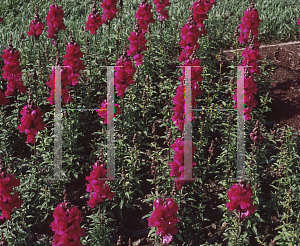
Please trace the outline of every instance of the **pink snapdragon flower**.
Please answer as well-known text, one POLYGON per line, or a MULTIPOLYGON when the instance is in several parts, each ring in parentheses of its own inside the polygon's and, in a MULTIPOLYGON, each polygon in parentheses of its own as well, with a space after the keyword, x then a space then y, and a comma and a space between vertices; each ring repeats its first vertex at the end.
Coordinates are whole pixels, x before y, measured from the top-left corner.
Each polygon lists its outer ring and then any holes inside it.
POLYGON ((199 36, 200 38, 200 33, 199 29, 196 24, 192 19, 190 19, 181 30, 181 36, 182 40, 179 43, 182 49, 181 53, 179 57, 179 61, 181 62, 191 56, 194 49, 194 47, 197 51, 200 47, 201 46, 197 43, 199 36))
POLYGON ((41 112, 39 107, 36 107, 32 105, 25 105, 23 109, 20 113, 23 115, 21 119, 21 125, 16 128, 18 128, 20 133, 25 132, 27 135, 27 143, 35 144, 35 137, 36 136, 38 131, 41 131, 45 129, 46 125, 42 123, 42 118, 43 112, 41 112))
POLYGON ((44 24, 41 20, 38 13, 37 6, 35 10, 35 15, 34 19, 30 24, 30 30, 27 32, 28 36, 34 36, 35 38, 39 38, 39 35, 41 35, 43 30, 44 30, 44 24))
POLYGON ((17 87, 18 91, 19 92, 24 93, 28 90, 27 89, 23 84, 22 78, 22 74, 20 70, 20 54, 12 45, 12 36, 10 36, 9 45, 6 49, 7 50, 3 50, 4 54, 0 56, 4 59, 4 62, 5 66, 1 69, 5 72, 1 74, 5 80, 6 78, 8 82, 7 86, 7 90, 5 92, 5 96, 7 97, 13 95, 15 87, 16 89, 17 87))
MULTIPOLYGON (((184 142, 183 138, 177 138, 174 144, 170 145, 170 147, 172 147, 175 152, 174 156, 173 157, 174 161, 169 163, 168 163, 171 169, 170 174, 170 176, 174 176, 178 178, 185 178, 184 171, 184 142)), ((174 180, 176 184, 176 188, 177 190, 181 190, 183 184, 188 181, 193 182, 193 180, 176 180, 176 178, 174 178, 174 180)), ((192 155, 194 155, 194 154, 197 149, 192 143, 192 155)), ((192 166, 194 166, 197 164, 193 161, 192 166)), ((190 149, 186 151, 189 153, 190 149)))
POLYGON ((136 70, 137 69, 133 66, 132 61, 126 54, 126 47, 124 47, 123 53, 120 59, 116 62, 116 66, 120 66, 115 68, 115 77, 114 84, 116 88, 117 92, 117 96, 124 97, 124 93, 128 85, 130 85, 134 83, 133 77, 136 70))
MULTIPOLYGON (((262 22, 259 18, 258 11, 254 8, 254 4, 251 4, 249 8, 245 12, 242 18, 242 22, 239 26, 241 31, 240 37, 238 39, 241 43, 245 43, 249 45, 249 47, 246 47, 242 54, 244 58, 242 62, 242 66, 250 65, 248 74, 244 77, 245 81, 244 88, 245 92, 244 97, 245 108, 244 110, 245 120, 251 120, 251 116, 250 114, 252 107, 256 107, 258 102, 254 100, 254 96, 253 94, 257 92, 257 87, 254 80, 252 76, 255 73, 259 74, 260 72, 257 62, 259 60, 261 60, 261 56, 259 54, 259 44, 257 36, 259 32, 258 31, 259 23, 262 22), (253 39, 249 40, 250 32, 252 34, 252 38, 253 39)), ((237 102, 237 94, 233 95, 233 99, 237 102)), ((234 108, 237 108, 237 104, 235 104, 234 108)))
POLYGON ((109 186, 106 182, 105 180, 97 180, 100 178, 106 178, 106 172, 105 163, 101 163, 98 159, 93 167, 93 171, 89 174, 91 175, 86 177, 87 178, 85 179, 89 181, 89 185, 88 183, 86 191, 91 193, 91 197, 88 203, 92 209, 93 208, 98 204, 101 203, 106 199, 112 200, 116 193, 110 191, 110 187, 109 186))
POLYGON ((173 238, 172 235, 176 235, 178 233, 178 229, 176 225, 179 220, 180 222, 180 219, 176 217, 176 214, 178 210, 178 206, 174 201, 174 199, 168 198, 166 200, 160 199, 156 199, 154 203, 154 210, 150 217, 151 218, 147 218, 148 222, 148 226, 153 227, 157 227, 157 231, 156 234, 160 234, 163 238, 163 242, 166 244, 172 243, 171 242, 173 238))
MULTIPOLYGON (((71 82, 68 78, 68 72, 67 67, 62 67, 61 72, 62 90, 62 103, 67 104, 67 102, 72 102, 75 100, 69 94, 68 86, 72 85, 71 84, 71 82)), ((46 82, 46 85, 50 88, 51 88, 50 96, 47 98, 47 102, 48 100, 51 106, 52 105, 54 104, 55 86, 55 68, 52 68, 52 73, 49 81, 46 82)))
MULTIPOLYGON (((184 86, 185 72, 185 68, 182 68, 183 76, 179 78, 181 82, 179 86, 177 87, 177 91, 176 96, 172 99, 175 106, 173 109, 174 113, 172 119, 175 123, 176 126, 178 126, 178 128, 182 133, 184 130, 185 117, 184 115, 185 111, 184 100, 185 102, 184 96, 185 84, 184 86)), ((195 99, 196 97, 201 95, 202 91, 200 89, 200 84, 196 83, 198 82, 202 82, 203 78, 201 75, 203 71, 203 69, 200 65, 201 61, 202 60, 195 59, 195 57, 191 57, 190 59, 186 59, 184 65, 187 66, 198 66, 200 67, 192 67, 191 70, 191 81, 192 103, 192 108, 196 108, 197 104, 196 100, 195 99)), ((192 110, 192 121, 195 121, 194 113, 192 110)))
POLYGON ((102 16, 102 23, 104 24, 108 24, 108 21, 110 21, 114 18, 116 17, 116 13, 120 10, 116 8, 117 0, 103 0, 103 3, 101 3, 101 6, 103 9, 104 14, 102 16))
MULTIPOLYGON (((0 219, 4 219, 11 220, 11 212, 15 207, 20 208, 23 203, 23 202, 18 196, 17 192, 14 189, 14 193, 12 196, 11 194, 13 187, 16 187, 20 185, 20 180, 15 178, 15 174, 9 174, 6 172, 6 168, 5 166, 1 166, 0 171, 0 209, 2 210, 2 214, 0 218, 0 219)), ((1 155, 0 159, 2 163, 1 155)))
POLYGON ((235 183, 227 193, 228 197, 231 201, 225 205, 231 212, 235 210, 236 210, 241 213, 241 220, 246 219, 244 218, 251 215, 249 214, 254 213, 254 211, 258 208, 252 204, 253 202, 251 198, 253 195, 252 189, 248 183, 248 185, 244 184, 240 181, 238 185, 235 183))
POLYGON ((147 0, 143 0, 139 6, 139 7, 136 13, 135 17, 137 20, 134 31, 133 31, 128 39, 130 40, 130 44, 129 49, 127 52, 128 56, 132 55, 134 60, 136 61, 136 66, 142 65, 143 54, 141 53, 146 50, 147 50, 148 47, 146 45, 147 41, 145 38, 144 32, 145 34, 149 25, 149 23, 153 23, 156 21, 153 19, 153 15, 151 12, 152 5, 148 4, 147 0))
POLYGON ((139 28, 142 30, 142 33, 146 33, 147 31, 148 26, 150 23, 154 23, 155 21, 153 18, 153 14, 151 11, 152 5, 147 2, 147 0, 143 0, 140 4, 135 16, 136 19, 138 19, 139 28))
POLYGON ((165 19, 167 20, 169 19, 168 10, 169 9, 165 9, 166 7, 171 5, 172 4, 168 1, 170 0, 153 0, 153 3, 156 4, 156 11, 158 14, 158 18, 161 22, 165 19))
POLYGON ((82 58, 84 54, 80 51, 80 47, 78 43, 75 42, 70 32, 71 37, 71 41, 68 44, 66 48, 66 54, 63 56, 65 59, 64 63, 63 61, 64 66, 70 66, 66 68, 68 72, 68 80, 71 81, 72 85, 77 85, 78 83, 79 73, 80 71, 85 69, 87 65, 83 65, 83 61, 79 58, 82 58))
POLYGON ((241 33, 240 37, 238 39, 240 43, 247 43, 249 39, 250 30, 252 31, 252 35, 255 36, 257 36, 259 32, 258 30, 259 24, 259 23, 263 22, 259 19, 259 15, 257 9, 254 8, 254 5, 251 5, 250 7, 245 10, 244 15, 241 20, 242 23, 239 26, 241 33))
POLYGON ((142 59, 143 59, 143 55, 142 52, 146 50, 147 50, 148 47, 146 46, 147 40, 145 39, 145 35, 141 31, 139 28, 139 24, 137 23, 136 22, 136 26, 134 31, 133 31, 128 39, 130 40, 130 44, 129 49, 127 52, 128 57, 129 56, 132 55, 134 60, 136 61, 136 66, 142 65, 143 64, 142 59))
POLYGON ((207 31, 205 30, 205 26, 203 23, 204 20, 208 18, 208 14, 211 9, 213 5, 216 5, 216 1, 214 0, 210 0, 208 3, 207 0, 199 0, 194 2, 192 7, 188 8, 193 11, 193 20, 197 25, 198 28, 201 28, 200 35, 207 35, 207 31))
POLYGON ((46 16, 47 24, 49 28, 47 32, 49 32, 48 33, 47 37, 55 40, 57 39, 57 35, 60 29, 61 30, 65 30, 66 28, 65 24, 63 22, 63 18, 65 14, 61 6, 57 6, 56 2, 55 5, 51 4, 49 8, 50 8, 49 13, 48 11, 48 16, 46 16))
POLYGON ((52 244, 53 246, 66 245, 83 246, 80 242, 80 237, 85 236, 85 229, 80 227, 80 223, 82 220, 81 212, 75 206, 70 203, 60 203, 54 210, 53 214, 54 220, 50 225, 52 229, 55 233, 52 244))
POLYGON ((250 47, 252 48, 246 47, 242 54, 242 55, 244 58, 242 62, 242 66, 247 66, 245 65, 249 64, 247 65, 252 67, 249 67, 249 71, 251 74, 255 73, 259 74, 260 72, 257 62, 259 60, 261 60, 261 56, 259 54, 259 50, 258 48, 250 47))
MULTIPOLYGON (((107 124, 107 99, 106 99, 102 102, 101 106, 101 110, 96 110, 96 111, 100 117, 104 118, 104 124, 107 124)), ((114 114, 117 115, 121 115, 121 109, 120 109, 118 104, 116 102, 114 105, 115 108, 113 109, 115 110, 114 114)))
POLYGON ((100 15, 97 10, 97 7, 96 0, 94 0, 94 4, 91 12, 88 17, 88 22, 84 25, 86 25, 86 31, 90 31, 90 34, 92 34, 96 35, 97 31, 100 26, 102 26, 102 20, 100 15))

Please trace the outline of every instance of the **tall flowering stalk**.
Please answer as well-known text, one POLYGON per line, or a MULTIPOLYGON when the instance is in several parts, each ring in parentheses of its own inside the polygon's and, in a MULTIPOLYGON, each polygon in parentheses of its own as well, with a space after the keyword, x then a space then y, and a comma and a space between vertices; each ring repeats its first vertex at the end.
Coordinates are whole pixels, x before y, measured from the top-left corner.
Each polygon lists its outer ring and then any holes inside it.
MULTIPOLYGON (((79 59, 83 57, 83 53, 80 50, 80 46, 74 40, 70 30, 70 37, 71 41, 67 45, 66 51, 66 55, 63 56, 65 59, 64 63, 65 67, 62 67, 61 71, 62 91, 62 98, 63 98, 62 102, 65 104, 68 102, 73 102, 74 100, 70 94, 69 96, 69 91, 68 87, 71 85, 78 85, 78 79, 80 70, 84 70, 87 65, 83 65, 82 60, 79 59)), ((52 68, 52 72, 50 80, 45 83, 51 90, 50 95, 47 99, 52 106, 54 104, 55 84, 55 68, 52 68)), ((59 65, 58 52, 57 54, 56 65, 59 65)))
POLYGON ((42 123, 42 118, 43 112, 40 111, 40 108, 35 106, 32 99, 31 91, 30 90, 28 105, 25 105, 20 113, 23 115, 21 119, 21 125, 16 128, 18 128, 20 133, 26 132, 27 136, 27 143, 35 144, 35 137, 36 136, 38 131, 41 131, 45 129, 46 125, 42 123))
POLYGON ((147 31, 147 29, 150 23, 154 23, 155 21, 153 18, 153 14, 151 11, 152 5, 147 2, 147 0, 143 0, 140 4, 135 16, 136 19, 138 19, 139 28, 142 30, 142 33, 146 33, 147 31))
POLYGON ((13 195, 11 195, 11 194, 13 187, 16 187, 20 185, 20 180, 15 178, 15 174, 8 174, 6 170, 6 168, 2 163, 2 157, 0 153, 0 209, 2 210, 2 214, 0 218, 0 219, 4 219, 11 220, 11 212, 15 207, 20 208, 23 203, 23 201, 19 198, 17 193, 15 189, 13 195))
POLYGON ((163 240, 162 240, 164 245, 167 245, 171 243, 173 239, 172 235, 176 235, 178 233, 178 229, 176 225, 176 223, 181 220, 175 216, 178 210, 178 206, 174 201, 173 199, 169 198, 166 199, 156 199, 154 203, 154 210, 150 217, 151 218, 147 218, 149 227, 157 227, 157 230, 156 234, 160 234, 160 237, 161 235, 163 240))
POLYGON ((64 55, 65 61, 63 62, 64 66, 70 66, 66 68, 68 72, 68 80, 73 83, 71 84, 73 85, 77 85, 78 83, 79 73, 80 71, 85 69, 87 65, 83 65, 83 61, 79 58, 82 58, 84 54, 80 51, 80 47, 78 43, 77 44, 72 36, 71 30, 70 33, 70 41, 67 46, 66 49, 66 55, 64 55))
POLYGON ((194 21, 192 16, 190 16, 189 20, 181 30, 181 35, 180 35, 182 39, 179 43, 182 49, 181 53, 179 57, 179 61, 181 62, 188 58, 190 56, 191 56, 194 49, 197 50, 200 48, 200 45, 197 43, 199 38, 201 34, 199 30, 199 29, 194 21))
MULTIPOLYGON (((182 138, 177 138, 174 144, 170 145, 170 147, 172 147, 175 153, 173 157, 174 161, 169 163, 170 169, 171 169, 170 174, 170 176, 174 176, 178 178, 184 178, 184 139, 182 138)), ((176 178, 174 178, 175 184, 176 184, 176 188, 177 190, 181 190, 182 186, 185 182, 188 182, 185 180, 176 180, 176 178)), ((194 154, 197 149, 195 146, 192 146, 192 155, 194 154)), ((197 164, 194 162, 191 164, 194 166, 197 164)), ((185 152, 189 153, 190 149, 185 152)), ((193 182, 193 180, 190 181, 193 182)))
MULTIPOLYGON (((174 114, 172 118, 173 121, 176 121, 175 125, 179 127, 179 131, 184 132, 184 125, 185 121, 184 116, 184 110, 185 112, 184 103, 185 99, 184 98, 185 88, 184 81, 185 75, 179 78, 181 82, 177 89, 177 95, 173 98, 173 102, 175 105, 174 109, 174 114)), ((171 169, 170 176, 174 176, 184 178, 184 158, 183 160, 184 154, 183 150, 184 148, 184 143, 183 138, 177 138, 172 146, 171 146, 175 152, 173 157, 174 161, 169 164, 171 169)), ((196 104, 197 104, 195 100, 196 96, 201 95, 202 91, 200 89, 200 85, 196 83, 199 81, 201 82, 203 78, 201 75, 203 69, 200 67, 196 67, 192 69, 191 87, 192 91, 192 107, 196 108, 196 104)), ((188 58, 185 62, 185 65, 197 66, 198 65, 200 66, 201 60, 196 59, 194 58, 195 51, 189 60, 188 58)), ((177 190, 181 190, 182 186, 187 180, 177 180, 174 178, 176 185, 177 190)), ((192 154, 194 154, 196 150, 196 147, 192 146, 193 149, 192 154)), ((193 114, 192 110, 192 121, 196 120, 193 114)), ((193 166, 197 165, 193 161, 193 166)), ((185 72, 183 67, 183 69, 183 75, 185 72)))
POLYGON ((103 3, 101 3, 101 7, 103 8, 103 12, 104 12, 102 16, 102 24, 108 24, 108 21, 110 21, 114 18, 116 17, 116 13, 120 10, 116 8, 117 0, 103 0, 103 3))
POLYGON ((92 12, 91 12, 88 17, 88 21, 89 22, 85 23, 86 27, 86 31, 90 31, 90 34, 92 34, 96 35, 98 29, 102 24, 101 16, 100 15, 97 10, 97 5, 96 0, 94 0, 94 4, 92 8, 92 12))
MULTIPOLYGON (((249 45, 249 47, 246 47, 242 55, 245 58, 242 62, 242 66, 250 65, 245 75, 244 90, 244 99, 245 107, 244 112, 246 121, 252 119, 250 114, 252 107, 256 107, 258 102, 254 100, 254 96, 253 94, 257 92, 257 86, 252 75, 255 73, 259 74, 260 72, 257 62, 257 60, 261 60, 261 56, 259 54, 259 44, 257 36, 259 32, 258 31, 259 23, 262 22, 259 18, 258 11, 254 7, 254 0, 252 0, 250 7, 246 9, 242 18, 242 22, 239 26, 241 33, 238 39, 240 43, 245 43, 249 45)), ((233 98, 237 104, 237 95, 236 92, 233 98)), ((234 108, 238 108, 236 104, 234 108)), ((235 88, 235 93, 237 90, 235 88)))
POLYGON ((29 37, 32 36, 33 36, 37 39, 39 39, 39 37, 42 33, 44 29, 44 24, 41 20, 39 16, 37 7, 36 5, 35 11, 35 15, 34 19, 30 24, 30 29, 27 33, 29 37))
POLYGON ((57 6, 57 4, 54 0, 54 5, 52 4, 50 5, 50 9, 48 13, 48 16, 46 16, 47 24, 49 28, 47 32, 48 32, 47 38, 52 38, 52 44, 55 45, 56 45, 57 41, 57 37, 59 30, 65 30, 66 28, 65 24, 63 22, 63 18, 65 14, 61 6, 57 6))
POLYGON ((142 59, 143 59, 143 55, 142 52, 146 50, 147 50, 148 47, 146 45, 147 41, 145 38, 144 32, 143 34, 140 28, 139 30, 139 25, 137 21, 134 31, 133 31, 128 39, 130 40, 130 44, 129 49, 127 52, 128 57, 129 56, 132 55, 134 60, 136 61, 136 66, 142 65, 143 64, 142 59))
POLYGON ((183 49, 179 57, 180 62, 188 58, 192 53, 195 45, 196 45, 196 49, 197 51, 200 47, 200 46, 197 42, 199 37, 202 35, 207 35, 207 31, 205 30, 205 26, 203 23, 204 20, 208 18, 208 12, 212 9, 212 5, 216 5, 216 1, 215 0, 211 0, 208 4, 206 0, 198 0, 193 3, 193 6, 189 8, 192 12, 191 16, 190 16, 189 20, 181 30, 181 36, 182 40, 178 43, 180 44, 182 49, 183 49), (198 29, 201 28, 201 30, 198 29))
MULTIPOLYGON (((116 66, 114 76, 114 84, 117 91, 117 96, 120 97, 124 97, 124 93, 128 85, 130 85, 134 83, 133 77, 136 70, 137 69, 133 66, 132 61, 126 54, 126 45, 124 44, 123 54, 122 55, 118 61, 116 62, 116 66)), ((99 116, 100 116, 105 119, 104 124, 108 123, 107 122, 107 111, 105 110, 107 107, 107 100, 103 100, 101 110, 96 110, 99 116)), ((121 114, 121 108, 120 110, 118 103, 114 104, 115 108, 115 114, 121 114)))
POLYGON ((238 219, 237 230, 235 234, 235 241, 234 245, 236 245, 239 235, 240 235, 242 223, 244 219, 254 213, 257 208, 257 207, 253 205, 253 201, 250 197, 254 195, 252 189, 249 184, 246 184, 246 180, 240 180, 238 184, 235 183, 227 193, 228 197, 231 201, 225 205, 232 213, 235 209, 238 213, 238 219))
POLYGON ((106 178, 106 171, 105 164, 103 160, 103 156, 102 152, 103 150, 101 148, 100 152, 100 156, 99 160, 97 160, 93 167, 93 171, 89 174, 91 175, 86 177, 87 178, 85 179, 89 181, 89 185, 88 183, 86 191, 91 193, 91 197, 88 203, 92 209, 93 208, 98 204, 101 203, 106 199, 112 200, 116 193, 110 191, 110 187, 109 186, 106 182, 105 180, 97 180, 100 178, 106 178))
MULTIPOLYGON (((203 69, 200 65, 201 61, 201 60, 195 58, 195 46, 194 48, 194 52, 190 58, 185 60, 185 66, 198 66, 200 67, 193 67, 191 70, 191 78, 192 100, 192 107, 195 108, 197 103, 195 100, 196 97, 201 95, 202 91, 200 89, 200 84, 196 83, 198 82, 202 82, 203 78, 202 75, 203 69)), ((183 132, 184 130, 184 100, 185 102, 184 96, 185 84, 184 86, 185 72, 185 68, 182 68, 183 76, 179 78, 181 82, 179 86, 177 87, 177 91, 176 95, 173 99, 173 103, 176 105, 173 109, 174 113, 172 119, 175 123, 176 126, 178 126, 179 131, 183 132)), ((195 117, 193 115, 193 110, 192 112, 192 121, 195 121, 195 117)))
POLYGON ((194 2, 192 7, 188 8, 193 11, 193 20, 197 25, 198 28, 201 28, 200 33, 204 35, 207 35, 207 31, 205 30, 205 26, 203 23, 204 20, 208 18, 208 14, 211 9, 213 5, 216 5, 216 1, 214 0, 209 0, 209 2, 206 1, 208 0, 199 0, 194 2))
MULTIPOLYGON (((20 70, 20 54, 12 45, 12 35, 10 35, 9 45, 4 51, 3 49, 4 54, 0 56, 4 59, 4 62, 5 66, 1 69, 5 72, 1 74, 5 80, 6 78, 8 82, 7 86, 7 90, 5 92, 5 98, 14 94, 14 89, 17 88, 18 92, 24 93, 28 90, 27 89, 23 84, 22 78, 22 74, 20 70)), ((7 102, 7 101, 3 99, 3 95, 2 97, 2 101, 3 103, 7 102)))
MULTIPOLYGON (((202 60, 196 59, 196 50, 200 48, 200 46, 197 42, 199 37, 206 34, 203 23, 204 19, 208 18, 207 14, 212 7, 216 2, 212 0, 207 4, 207 1, 197 0, 190 9, 192 11, 189 20, 181 30, 181 37, 182 39, 179 43, 182 49, 179 59, 180 62, 184 61, 184 66, 199 66, 191 68, 191 74, 192 108, 196 108, 196 104, 195 98, 202 93, 200 86, 197 82, 202 82, 203 78, 201 75, 204 69, 200 65, 201 61, 202 60), (201 26, 201 31, 198 30, 201 26)), ((183 132, 185 120, 184 118, 185 110, 184 104, 185 98, 184 99, 185 87, 184 83, 185 75, 185 69, 182 68, 183 76, 179 78, 181 82, 177 88, 177 92, 173 100, 175 107, 173 108, 174 114, 172 118, 179 131, 183 132)), ((175 160, 169 164, 171 169, 170 176, 174 176, 184 178, 184 170, 183 149, 184 143, 182 138, 177 138, 172 146, 175 153, 173 159, 175 160)), ((188 180, 177 180, 174 178, 177 190, 181 190, 182 186, 188 180)), ((196 120, 195 119, 192 111, 192 121, 196 120)), ((193 155, 196 149, 193 145, 193 155)), ((196 162, 193 162, 192 166, 196 166, 196 162)))
POLYGON ((145 33, 147 33, 148 27, 150 23, 154 23, 155 21, 153 18, 153 14, 151 11, 152 5, 147 2, 147 0, 143 0, 140 4, 135 16, 137 20, 137 22, 135 26, 135 30, 133 31, 128 39, 130 40, 130 44, 129 49, 127 52, 128 56, 132 55, 134 60, 136 61, 136 66, 142 65, 144 63, 142 62, 143 56, 142 51, 146 51, 148 47, 146 45, 147 41, 145 38, 145 33))

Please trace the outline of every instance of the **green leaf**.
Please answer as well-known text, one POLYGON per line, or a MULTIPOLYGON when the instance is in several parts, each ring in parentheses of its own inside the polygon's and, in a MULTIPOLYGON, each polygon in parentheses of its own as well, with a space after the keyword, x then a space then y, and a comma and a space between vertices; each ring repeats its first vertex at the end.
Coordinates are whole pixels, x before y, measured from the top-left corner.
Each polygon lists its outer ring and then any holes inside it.
POLYGON ((154 233, 155 235, 156 228, 155 227, 151 227, 153 228, 149 231, 148 236, 149 239, 154 233))
POLYGON ((142 217, 142 219, 150 217, 152 213, 145 215, 142 217))
POLYGON ((253 227, 252 228, 252 229, 256 236, 258 236, 257 229, 255 226, 253 227))

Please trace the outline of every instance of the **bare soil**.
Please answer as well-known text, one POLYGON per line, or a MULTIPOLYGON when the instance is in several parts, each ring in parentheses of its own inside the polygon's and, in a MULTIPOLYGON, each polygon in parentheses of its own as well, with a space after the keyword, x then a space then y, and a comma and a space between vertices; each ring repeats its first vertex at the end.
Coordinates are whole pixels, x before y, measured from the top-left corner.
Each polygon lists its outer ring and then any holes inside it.
MULTIPOLYGON (((280 128, 286 125, 293 127, 296 131, 300 131, 300 42, 293 42, 289 43, 261 46, 259 52, 263 60, 265 58, 275 66, 275 70, 271 77, 276 81, 270 85, 273 87, 269 90, 272 100, 273 98, 271 108, 272 112, 268 112, 266 116, 266 121, 274 121, 276 125, 280 128)), ((231 51, 224 51, 225 58, 230 62, 233 61, 235 54, 231 51)), ((241 56, 244 49, 239 49, 237 54, 241 56)), ((263 61, 259 61, 258 64, 261 65, 263 61)))

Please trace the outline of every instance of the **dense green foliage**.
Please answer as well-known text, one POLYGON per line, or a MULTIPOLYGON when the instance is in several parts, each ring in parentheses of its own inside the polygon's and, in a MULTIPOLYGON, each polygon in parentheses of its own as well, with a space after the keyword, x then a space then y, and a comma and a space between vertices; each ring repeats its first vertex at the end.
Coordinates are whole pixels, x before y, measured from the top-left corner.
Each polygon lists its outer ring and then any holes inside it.
MULTIPOLYGON (((139 67, 134 77, 135 83, 127 88, 124 100, 117 98, 122 114, 115 117, 115 159, 116 177, 123 179, 109 182, 112 191, 118 193, 111 201, 107 200, 95 209, 90 209, 86 203, 89 198, 88 192, 73 203, 82 209, 83 217, 82 225, 86 230, 86 237, 81 241, 85 245, 109 245, 109 236, 117 234, 116 229, 118 224, 123 229, 133 221, 138 206, 146 208, 142 217, 149 218, 154 200, 164 194, 175 199, 179 206, 179 232, 174 238, 172 245, 189 245, 192 239, 195 245, 260 245, 267 245, 276 238, 278 245, 300 245, 300 195, 299 140, 288 126, 281 144, 279 139, 284 129, 277 129, 274 133, 262 126, 264 140, 261 145, 252 147, 249 135, 258 119, 262 125, 267 123, 264 114, 269 111, 271 101, 266 93, 271 83, 270 74, 274 66, 264 61, 261 67, 261 74, 256 76, 258 91, 255 95, 258 105, 253 111, 253 120, 245 122, 245 146, 246 174, 252 178, 251 184, 254 189, 254 203, 259 209, 247 220, 236 238, 237 224, 236 214, 229 212, 225 205, 228 201, 226 192, 232 185, 230 179, 236 175, 236 112, 223 112, 207 111, 205 120, 193 122, 193 142, 197 148, 194 159, 197 164, 193 171, 200 180, 185 184, 180 192, 172 194, 173 179, 169 175, 173 151, 164 142, 167 136, 167 129, 171 129, 173 141, 182 136, 172 120, 173 99, 181 74, 178 59, 180 48, 180 29, 187 21, 192 1, 173 0, 169 11, 170 19, 161 24, 157 20, 146 35, 149 48, 144 54, 143 65, 139 67), (216 217, 220 234, 209 240, 208 235, 216 217), (154 157, 157 163, 157 171, 154 179, 149 166, 154 157), (207 151, 213 139, 216 152, 212 157, 207 151), (223 188, 209 187, 210 181, 216 181, 223 188), (277 214, 283 215, 277 222, 272 219, 277 214), (276 177, 276 170, 283 168, 282 174, 276 177), (138 141, 133 145, 132 140, 136 132, 138 141), (152 194, 151 198, 145 199, 145 194, 152 194), (151 205, 150 211, 146 205, 149 201, 151 205), (262 171, 271 168, 266 174, 262 171)), ((8 245, 51 245, 53 234, 49 225, 53 220, 53 209, 63 201, 63 190, 80 181, 86 190, 83 177, 88 175, 99 154, 100 147, 106 150, 106 126, 95 111, 67 111, 62 116, 63 128, 63 176, 71 180, 53 181, 54 109, 46 100, 48 96, 46 83, 50 78, 51 66, 55 65, 56 51, 47 35, 46 17, 51 1, 24 1, 18 2, 2 1, 0 17, 5 18, 0 26, 0 41, 1 53, 8 45, 10 33, 13 45, 21 54, 21 69, 25 86, 32 89, 34 100, 44 114, 43 121, 48 127, 37 134, 35 146, 26 143, 26 134, 19 132, 21 112, 28 99, 28 92, 10 97, 8 106, 0 106, 0 152, 5 163, 21 182, 17 190, 24 203, 21 209, 13 209, 12 220, 4 223, 0 226, 8 245), (36 3, 41 17, 46 26, 38 44, 33 37, 28 37, 26 33, 33 18, 36 3), (44 56, 46 43, 50 53, 49 57, 44 56), (22 30, 25 34, 23 39, 19 38, 22 30), (38 67, 39 58, 42 66, 38 67), (32 75, 37 72, 37 79, 32 75)), ((134 27, 134 16, 140 1, 124 1, 123 8, 109 26, 105 25, 99 29, 96 38, 85 31, 85 24, 93 2, 70 0, 57 2, 65 12, 64 22, 68 29, 59 33, 60 60, 66 49, 65 39, 69 43, 69 30, 72 30, 74 39, 81 47, 87 69, 80 77, 79 86, 70 86, 70 92, 75 102, 67 104, 67 108, 99 108, 101 103, 106 97, 106 69, 100 66, 114 65, 121 55, 124 43, 129 44, 128 38, 134 27), (87 36, 90 44, 86 44, 87 36)), ((235 102, 225 93, 234 91, 236 74, 235 66, 241 63, 241 57, 231 66, 221 69, 217 58, 220 48, 236 47, 233 33, 250 1, 218 1, 210 13, 205 25, 209 35, 198 40, 201 47, 197 52, 197 56, 202 62, 204 79, 201 84, 202 96, 195 99, 199 102, 196 108, 216 106, 232 109, 235 102)), ((261 43, 294 40, 298 38, 299 27, 296 23, 300 12, 300 6, 296 0, 259 1, 255 4, 262 20, 259 37, 261 43)), ((0 89, 5 90, 7 81, 0 77, 0 89)), ((148 234, 159 241, 154 229, 148 234)), ((5 66, 1 57, 0 67, 5 66)), ((194 112, 199 119, 200 112, 194 112)))

